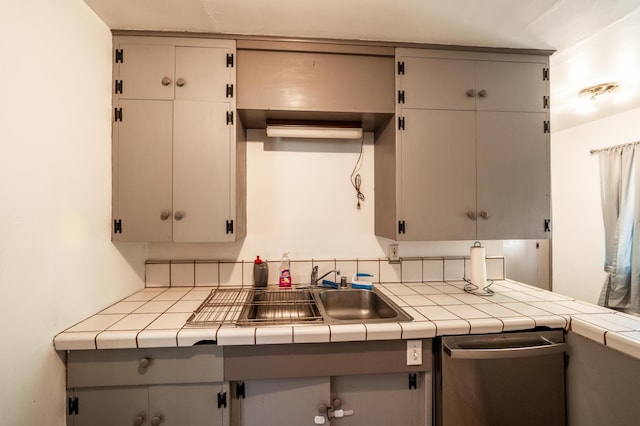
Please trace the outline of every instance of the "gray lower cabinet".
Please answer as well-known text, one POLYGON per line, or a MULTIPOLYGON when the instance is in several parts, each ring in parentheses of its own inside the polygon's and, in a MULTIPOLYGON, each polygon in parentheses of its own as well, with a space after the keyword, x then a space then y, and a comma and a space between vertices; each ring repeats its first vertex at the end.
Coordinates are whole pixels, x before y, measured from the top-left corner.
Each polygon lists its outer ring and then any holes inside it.
POLYGON ((323 414, 318 412, 318 407, 323 404, 328 406, 329 402, 330 381, 328 377, 313 377, 309 378, 297 378, 250 380, 243 382, 245 395, 244 399, 237 399, 232 402, 232 425, 313 425, 315 416, 323 414))
POLYGON ((73 351, 68 354, 68 401, 67 424, 75 426, 89 425, 94 426, 163 426, 208 425, 215 426, 228 424, 228 412, 226 400, 228 386, 223 383, 221 348, 211 345, 205 345, 186 348, 180 348, 84 351, 73 351))
POLYGON ((238 410, 232 424, 245 426, 265 424, 272 425, 307 425, 322 424, 340 426, 354 426, 387 425, 396 424, 406 426, 430 424, 430 417, 427 423, 428 406, 427 399, 431 394, 425 391, 425 378, 429 376, 422 372, 416 374, 416 388, 409 386, 410 373, 369 374, 340 376, 253 380, 243 382, 245 397, 232 402, 232 410, 238 410))
POLYGON ((640 383, 640 360, 569 331, 565 338, 568 346, 566 369, 566 401, 568 426, 596 426, 605 425, 628 426, 637 425, 640 418, 640 408, 638 392, 638 383, 640 383))
POLYGON ((331 425, 342 426, 398 425, 424 425, 431 424, 430 412, 431 382, 431 374, 426 372, 408 373, 373 374, 331 377, 331 401, 335 402, 339 398, 345 412, 352 411, 353 415, 331 420, 331 425), (415 388, 408 382, 415 377, 415 388))
POLYGON ((431 425, 432 370, 431 341, 426 339, 423 343, 423 365, 407 366, 406 341, 359 342, 320 344, 273 345, 249 347, 225 347, 225 378, 230 381, 231 394, 230 405, 231 424, 236 426, 271 425, 306 425, 323 424, 337 426, 359 426, 385 424, 396 424, 406 426, 431 425))

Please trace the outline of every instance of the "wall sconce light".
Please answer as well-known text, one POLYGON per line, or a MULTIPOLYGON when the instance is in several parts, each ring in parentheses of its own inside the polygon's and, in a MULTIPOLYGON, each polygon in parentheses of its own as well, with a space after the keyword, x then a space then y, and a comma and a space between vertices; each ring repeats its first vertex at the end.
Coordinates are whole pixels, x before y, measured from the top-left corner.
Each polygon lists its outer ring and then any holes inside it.
POLYGON ((356 122, 330 122, 326 123, 318 122, 294 122, 290 123, 278 122, 267 122, 266 133, 268 137, 293 138, 332 139, 361 139, 363 136, 363 130, 361 124, 356 122))

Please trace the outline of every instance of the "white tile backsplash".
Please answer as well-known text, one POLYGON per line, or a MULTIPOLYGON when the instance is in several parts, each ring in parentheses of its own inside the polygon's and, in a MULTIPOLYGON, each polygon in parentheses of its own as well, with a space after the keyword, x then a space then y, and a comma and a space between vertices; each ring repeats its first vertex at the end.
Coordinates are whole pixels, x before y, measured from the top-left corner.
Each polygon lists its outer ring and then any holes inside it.
POLYGON ((195 286, 219 286, 219 266, 218 262, 195 262, 195 286))
POLYGON ((379 282, 384 283, 398 283, 402 281, 402 263, 390 263, 386 261, 379 261, 380 274, 380 278, 379 282))
POLYGON ((486 264, 487 278, 489 279, 496 280, 500 279, 501 280, 505 279, 505 267, 504 258, 499 258, 491 257, 486 259, 486 264))
MULTIPOLYGON (((336 260, 336 269, 340 270, 340 275, 347 277, 347 282, 351 282, 353 277, 358 271, 358 262, 355 260, 336 260)), ((374 277, 372 281, 377 281, 376 278, 378 277, 374 277)))
POLYGON ((171 287, 193 287, 195 284, 195 266, 194 262, 171 262, 171 287))
POLYGON ((146 287, 169 287, 171 282, 170 267, 170 262, 164 263, 145 263, 145 279, 146 287))
POLYGON ((444 259, 423 259, 423 281, 430 282, 439 282, 444 280, 444 259))
POLYGON ((221 287, 226 286, 243 286, 243 262, 219 262, 219 284, 221 287))
POLYGON ((380 267, 381 263, 386 263, 386 260, 381 262, 378 260, 358 260, 358 272, 363 273, 368 273, 374 275, 374 282, 382 282, 381 277, 380 267))
MULTIPOLYGON (((374 274, 373 282, 388 283, 397 283, 459 281, 465 277, 465 264, 469 263, 466 257, 417 257, 402 259, 401 263, 389 263, 387 258, 373 259, 291 259, 291 271, 294 285, 307 285, 310 279, 312 267, 317 265, 321 275, 330 270, 337 269, 350 281, 356 272, 374 274)), ((253 286, 253 268, 254 260, 243 260, 150 261, 145 264, 145 287, 204 286, 208 287, 223 286, 253 286)), ((488 279, 504 280, 504 258, 500 257, 487 258, 488 279)), ((268 260, 269 271, 268 286, 277 286, 279 277, 280 260, 268 260)), ((339 280, 339 277, 330 276, 329 279, 339 280)))
MULTIPOLYGON (((292 281, 294 285, 305 285, 310 283, 312 268, 312 260, 306 261, 291 261, 291 267, 292 281)), ((279 278, 276 273, 274 283, 277 283, 279 278)), ((277 267, 273 266, 275 267, 277 271, 277 267)))
POLYGON ((465 262, 463 258, 444 258, 444 281, 458 281, 464 279, 465 267, 465 262))
POLYGON ((423 282, 423 263, 422 259, 411 259, 409 260, 403 260, 401 264, 401 274, 402 282, 423 282))

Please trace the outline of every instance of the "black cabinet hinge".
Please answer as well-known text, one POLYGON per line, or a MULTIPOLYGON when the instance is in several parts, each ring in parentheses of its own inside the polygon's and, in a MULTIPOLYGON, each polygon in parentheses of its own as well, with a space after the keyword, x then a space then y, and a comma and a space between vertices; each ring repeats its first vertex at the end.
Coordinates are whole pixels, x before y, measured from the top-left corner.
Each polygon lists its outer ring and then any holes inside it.
POLYGON ((233 98, 234 90, 234 85, 232 84, 227 84, 226 87, 226 97, 229 98, 233 98))
POLYGON ((544 232, 549 232, 551 231, 550 226, 550 219, 545 219, 544 222, 544 232))
POLYGON ((123 81, 121 80, 115 80, 115 94, 122 94, 123 92, 123 81))
POLYGON ((405 130, 405 118, 403 117, 398 117, 398 130, 405 130))
POLYGON ((219 392, 217 395, 218 408, 226 408, 227 406, 227 396, 226 392, 219 392))
POLYGON ((405 91, 403 90, 399 90, 398 93, 398 103, 400 104, 404 104, 405 102, 405 91))
POLYGON ((410 373, 409 376, 409 389, 417 389, 417 374, 415 373, 410 373))
POLYGON ((405 234, 405 221, 403 220, 399 221, 398 222, 398 234, 405 234))
POLYGON ((123 63, 123 49, 116 49, 115 52, 115 63, 123 63))
POLYGON ((78 415, 79 413, 79 401, 77 397, 71 397, 69 398, 68 399, 68 415, 78 415))
POLYGON ((544 96, 543 99, 543 108, 545 109, 549 109, 550 107, 550 100, 549 96, 544 96))
POLYGON ((227 54, 226 59, 226 66, 229 67, 234 67, 234 54, 227 54))
POLYGON ((227 125, 231 125, 234 124, 234 115, 233 111, 228 111, 226 114, 226 123, 227 125))
POLYGON ((544 121, 544 133, 550 133, 550 121, 544 121))
POLYGON ((115 219, 114 222, 114 234, 122 234, 122 220, 120 219, 115 219))
POLYGON ((548 67, 544 67, 543 70, 543 77, 542 75, 543 81, 547 81, 550 80, 550 70, 548 67))
POLYGON ((226 223, 226 233, 229 234, 233 234, 234 232, 234 221, 232 220, 227 220, 226 223))
POLYGON ((236 384, 236 396, 239 400, 241 398, 244 399, 245 397, 245 386, 244 382, 239 382, 237 383, 236 384))
POLYGON ((398 62, 398 70, 397 68, 398 75, 404 75, 405 73, 405 62, 398 62))
POLYGON ((115 108, 114 119, 114 121, 122 121, 122 108, 115 108))

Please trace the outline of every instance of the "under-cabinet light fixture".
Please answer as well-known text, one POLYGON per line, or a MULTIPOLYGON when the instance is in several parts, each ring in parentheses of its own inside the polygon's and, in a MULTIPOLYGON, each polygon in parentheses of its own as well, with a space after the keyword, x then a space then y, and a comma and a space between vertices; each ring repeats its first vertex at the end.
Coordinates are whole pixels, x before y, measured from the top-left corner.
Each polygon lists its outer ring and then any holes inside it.
POLYGON ((266 132, 268 137, 295 138, 345 139, 360 139, 364 136, 362 127, 321 126, 314 125, 267 125, 266 132))

